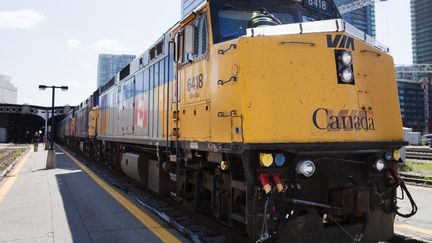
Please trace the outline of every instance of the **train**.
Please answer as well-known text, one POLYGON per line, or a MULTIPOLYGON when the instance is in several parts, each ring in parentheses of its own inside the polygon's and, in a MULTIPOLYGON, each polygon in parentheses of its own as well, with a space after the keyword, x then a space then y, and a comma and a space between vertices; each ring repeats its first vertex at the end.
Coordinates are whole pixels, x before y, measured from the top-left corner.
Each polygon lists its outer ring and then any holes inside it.
POLYGON ((162 35, 156 42, 70 112, 57 126, 57 139, 97 163, 103 163, 137 181, 147 189, 242 233, 254 242, 370 242, 385 241, 394 236, 394 219, 398 212, 396 190, 401 184, 396 165, 401 161, 400 148, 405 145, 393 61, 388 48, 342 19, 332 0, 183 0, 183 15, 180 21, 162 35))

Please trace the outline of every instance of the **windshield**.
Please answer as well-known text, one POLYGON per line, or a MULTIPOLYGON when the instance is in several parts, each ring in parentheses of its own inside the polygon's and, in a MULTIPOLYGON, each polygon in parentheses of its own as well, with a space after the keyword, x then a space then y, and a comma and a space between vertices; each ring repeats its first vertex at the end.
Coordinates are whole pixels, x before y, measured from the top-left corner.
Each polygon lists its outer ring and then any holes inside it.
MULTIPOLYGON (((250 11, 228 10, 220 10, 219 15, 220 33, 223 39, 240 36, 246 34, 246 29, 250 26, 248 26, 253 16, 259 14, 261 11, 250 11)), ((282 24, 286 24, 295 23, 293 15, 289 13, 272 13, 274 17, 278 19, 282 24)))
POLYGON ((305 1, 281 0, 253 1, 241 2, 229 0, 217 0, 212 2, 212 17, 214 32, 214 42, 217 43, 236 38, 245 34, 247 29, 265 26, 284 24, 288 24, 321 20, 332 19, 340 17, 336 7, 331 0, 303 0, 305 1))

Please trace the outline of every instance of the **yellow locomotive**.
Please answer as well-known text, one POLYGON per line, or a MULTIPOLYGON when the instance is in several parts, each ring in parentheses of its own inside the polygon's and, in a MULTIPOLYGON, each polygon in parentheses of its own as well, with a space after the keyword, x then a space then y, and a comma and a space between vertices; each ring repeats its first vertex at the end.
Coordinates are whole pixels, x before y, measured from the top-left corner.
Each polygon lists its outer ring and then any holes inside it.
POLYGON ((404 145, 393 60, 387 49, 369 36, 342 20, 332 0, 220 0, 196 1, 186 0, 183 19, 168 31, 152 46, 78 107, 60 125, 64 141, 94 159, 105 162, 141 183, 154 192, 170 197, 192 210, 205 214, 231 227, 243 230, 252 241, 277 240, 295 242, 371 242, 391 239, 396 208, 395 190, 399 181, 394 165, 400 160, 399 149, 404 145))

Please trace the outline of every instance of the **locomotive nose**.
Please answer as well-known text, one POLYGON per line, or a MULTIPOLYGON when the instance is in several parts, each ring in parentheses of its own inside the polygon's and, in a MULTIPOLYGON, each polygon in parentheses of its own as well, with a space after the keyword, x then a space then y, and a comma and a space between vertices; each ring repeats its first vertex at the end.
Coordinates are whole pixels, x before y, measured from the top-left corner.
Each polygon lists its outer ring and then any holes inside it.
POLYGON ((296 142, 300 143, 319 142, 401 141, 402 137, 400 113, 395 79, 393 59, 388 54, 345 31, 333 32, 314 32, 305 24, 302 29, 312 33, 292 34, 298 26, 282 25, 249 29, 249 36, 240 38, 238 45, 241 71, 240 82, 244 82, 245 87, 243 95, 244 125, 244 139, 248 142, 296 142), (382 102, 386 96, 390 102, 382 102), (280 34, 283 29, 287 29, 285 34, 280 34), (386 124, 390 120, 395 122, 386 124))

